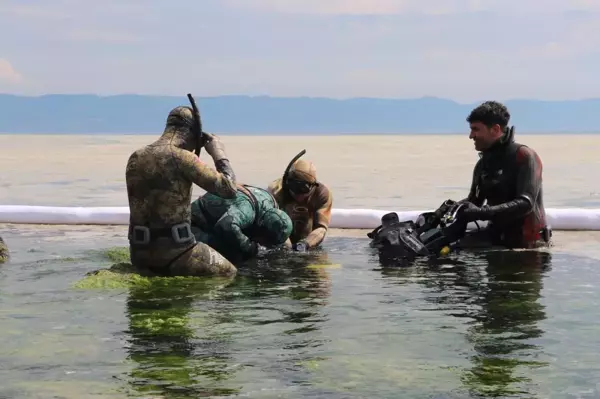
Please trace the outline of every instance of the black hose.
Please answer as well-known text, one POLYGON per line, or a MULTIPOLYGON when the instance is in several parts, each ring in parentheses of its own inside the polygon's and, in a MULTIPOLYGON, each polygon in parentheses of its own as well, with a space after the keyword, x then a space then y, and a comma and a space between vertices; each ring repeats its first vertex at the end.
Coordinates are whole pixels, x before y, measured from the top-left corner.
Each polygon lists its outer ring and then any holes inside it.
POLYGON ((288 194, 287 176, 291 168, 296 161, 306 153, 306 149, 304 149, 296 155, 290 162, 284 172, 282 182, 282 190, 285 196, 286 195, 288 194))

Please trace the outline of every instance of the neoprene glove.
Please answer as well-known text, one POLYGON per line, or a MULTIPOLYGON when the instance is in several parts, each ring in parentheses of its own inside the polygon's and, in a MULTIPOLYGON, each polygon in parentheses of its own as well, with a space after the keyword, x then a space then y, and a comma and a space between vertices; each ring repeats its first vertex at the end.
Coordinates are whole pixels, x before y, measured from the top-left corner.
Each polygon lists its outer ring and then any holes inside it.
POLYGON ((460 211, 459 218, 466 222, 471 222, 479 220, 485 220, 488 214, 487 210, 487 206, 479 207, 470 202, 466 201, 462 203, 466 206, 460 211))
POLYGON ((227 159, 227 156, 225 152, 225 147, 218 137, 212 134, 204 133, 204 138, 205 142, 204 147, 209 154, 215 162, 223 159, 227 159))
POLYGON ((253 257, 258 255, 267 251, 266 247, 263 246, 253 241, 251 244, 250 256, 253 257))
POLYGON ((486 205, 479 207, 475 206, 474 204, 468 203, 469 208, 465 209, 461 213, 460 217, 469 222, 479 220, 485 221, 500 217, 512 218, 522 216, 532 209, 529 202, 523 198, 517 198, 517 199, 493 206, 486 205))

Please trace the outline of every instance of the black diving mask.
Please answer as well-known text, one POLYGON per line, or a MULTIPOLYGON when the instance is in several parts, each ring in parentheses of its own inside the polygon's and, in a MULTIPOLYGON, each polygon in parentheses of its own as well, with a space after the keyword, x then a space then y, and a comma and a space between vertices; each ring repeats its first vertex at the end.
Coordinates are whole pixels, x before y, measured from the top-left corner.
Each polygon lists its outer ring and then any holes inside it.
POLYGON ((316 183, 312 183, 301 180, 290 178, 292 179, 287 179, 287 184, 290 191, 297 194, 305 194, 309 193, 312 189, 312 188, 316 186, 316 183))

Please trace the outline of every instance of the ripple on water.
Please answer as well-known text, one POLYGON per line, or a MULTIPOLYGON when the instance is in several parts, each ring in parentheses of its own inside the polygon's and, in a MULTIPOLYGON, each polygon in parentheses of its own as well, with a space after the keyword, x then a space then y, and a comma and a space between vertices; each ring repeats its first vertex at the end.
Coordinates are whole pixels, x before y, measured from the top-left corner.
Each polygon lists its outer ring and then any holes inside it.
MULTIPOLYGON (((396 398, 401 391, 408 398, 455 397, 541 397, 560 398, 594 392, 600 370, 599 325, 595 320, 599 303, 597 260, 560 253, 516 251, 456 255, 433 262, 418 262, 411 266, 383 267, 365 240, 331 237, 323 252, 292 257, 280 253, 241 268, 238 278, 226 283, 199 279, 149 279, 143 284, 117 289, 74 289, 72 285, 90 271, 109 266, 113 260, 120 261, 119 252, 98 253, 87 248, 100 240, 94 231, 57 233, 47 240, 48 230, 10 237, 15 255, 12 262, 0 268, 0 309, 3 344, 0 353, 0 397, 147 397, 194 398, 212 395, 254 397, 396 398)), ((104 234, 106 246, 123 245, 123 238, 104 234)))

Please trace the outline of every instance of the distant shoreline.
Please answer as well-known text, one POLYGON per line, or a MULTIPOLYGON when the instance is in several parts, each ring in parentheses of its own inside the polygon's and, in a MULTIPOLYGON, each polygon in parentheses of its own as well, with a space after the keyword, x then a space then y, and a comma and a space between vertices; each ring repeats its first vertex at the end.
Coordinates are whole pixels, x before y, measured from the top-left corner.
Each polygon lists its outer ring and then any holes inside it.
MULTIPOLYGON (((427 97, 411 99, 392 99, 362 98, 344 99, 296 97, 243 96, 196 97, 205 131, 224 135, 249 136, 353 136, 376 135, 380 136, 403 135, 456 135, 469 133, 466 118, 476 104, 464 104, 443 98, 427 97)), ((100 135, 113 134, 146 135, 163 131, 168 113, 175 107, 189 105, 186 96, 159 96, 125 95, 104 96, 90 95, 49 95, 33 97, 0 94, 0 130, 9 134, 80 134, 100 135)), ((597 117, 600 99, 564 101, 516 100, 503 101, 511 112, 510 124, 515 126, 518 134, 584 134, 600 134, 600 122, 597 117)))

